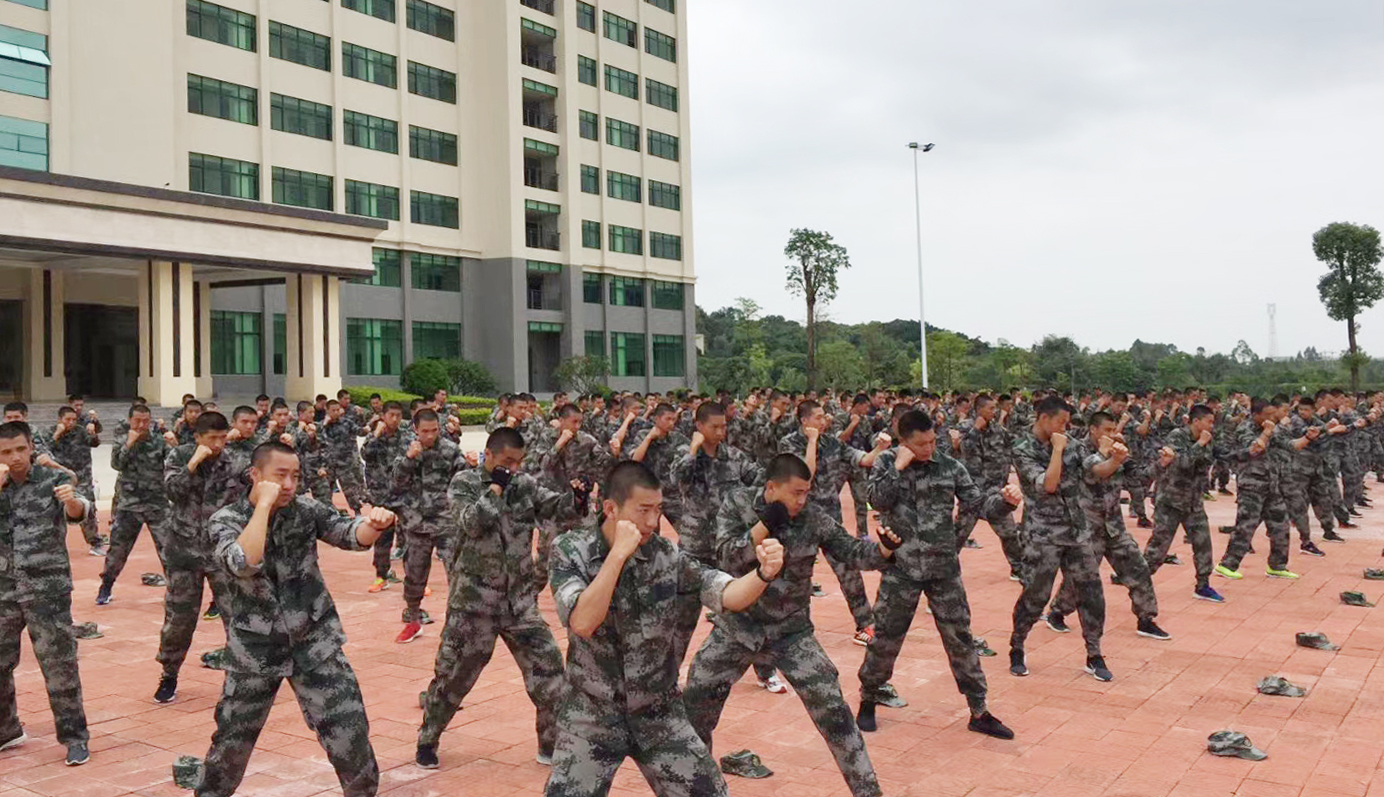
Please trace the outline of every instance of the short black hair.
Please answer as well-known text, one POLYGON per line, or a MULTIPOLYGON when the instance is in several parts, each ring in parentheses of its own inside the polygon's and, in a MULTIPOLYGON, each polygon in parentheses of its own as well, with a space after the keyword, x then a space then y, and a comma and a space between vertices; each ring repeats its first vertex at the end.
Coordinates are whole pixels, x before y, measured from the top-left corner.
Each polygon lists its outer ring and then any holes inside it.
POLYGON ((416 425, 422 422, 427 421, 440 422, 439 416, 434 410, 425 408, 417 411, 413 416, 413 423, 416 425))
POLYGON ((715 417, 726 415, 726 409, 722 404, 710 401, 706 401, 699 405, 694 416, 694 422, 698 424, 706 423, 715 417))
POLYGON ((507 449, 522 449, 526 448, 524 438, 517 430, 507 427, 500 427, 489 435, 485 448, 488 452, 497 452, 507 449))
POLYGON ((76 415, 76 410, 70 406, 65 405, 60 407, 57 413, 57 417, 60 419, 69 414, 76 415))
POLYGON ((582 416, 583 412, 578 404, 568 403, 560 407, 557 414, 559 418, 564 419, 576 416, 582 416))
POLYGON ((211 432, 221 432, 230 430, 229 424, 225 416, 219 412, 211 411, 200 414, 193 424, 193 434, 199 435, 211 432))
POLYGON ((1251 406, 1250 408, 1251 414, 1261 414, 1271 406, 1270 402, 1260 397, 1255 397, 1251 399, 1251 406))
POLYGON ((251 463, 253 467, 261 468, 272 454, 277 453, 287 454, 296 457, 297 455, 293 448, 277 440, 271 440, 256 446, 252 453, 251 463))
POLYGON ((327 401, 329 397, 324 394, 317 394, 314 399, 314 402, 323 401, 327 401))
POLYGON ((1097 411, 1091 415, 1088 421, 1088 427, 1094 428, 1108 422, 1113 423, 1117 420, 1111 413, 1103 411, 1097 411))
POLYGON ((20 437, 24 437, 27 441, 32 442, 32 431, 30 426, 26 422, 20 421, 12 421, 10 422, 0 423, 0 439, 14 439, 20 437))
POLYGON ((266 394, 260 394, 256 396, 255 401, 257 403, 263 401, 269 401, 271 397, 266 394))
POLYGON ((1063 412, 1071 413, 1071 407, 1066 401, 1059 397, 1054 395, 1050 395, 1034 403, 1034 408, 1035 414, 1039 417, 1051 417, 1063 412))
POLYGON ((382 399, 382 398, 381 394, 377 393, 372 393, 369 398, 371 400, 378 399, 382 399))
POLYGON ((806 420, 811 415, 813 411, 817 409, 821 406, 817 401, 811 400, 805 400, 798 404, 796 411, 796 416, 799 422, 806 420))
POLYGON ((84 397, 82 394, 78 394, 74 393, 69 395, 67 399, 69 403, 81 401, 84 401, 84 397))
POLYGON ((794 454, 784 453, 776 456, 771 460, 765 472, 766 482, 781 484, 785 483, 794 478, 810 481, 812 480, 812 472, 801 458, 794 454))
POLYGON ((152 414, 150 409, 145 403, 135 403, 128 409, 127 418, 133 417, 136 414, 152 414))
POLYGON ((288 409, 288 403, 283 397, 279 397, 274 399, 271 405, 271 412, 281 408, 288 409))
POLYGON ((900 439, 904 440, 916 433, 923 433, 934 429, 934 422, 928 413, 917 410, 911 410, 902 414, 898 421, 898 431, 900 439))
POLYGON ((658 403, 649 417, 656 418, 663 416, 663 415, 678 412, 671 404, 665 403, 658 403))
POLYGON ((1315 407, 1315 401, 1313 397, 1309 395, 1304 395, 1300 397, 1298 402, 1300 406, 1304 406, 1315 407))
POLYGON ((315 409, 313 403, 309 401, 304 400, 297 402, 296 409, 297 413, 301 413, 309 409, 315 409))
POLYGON ((183 407, 185 409, 189 407, 194 406, 200 410, 203 406, 202 402, 194 398, 188 400, 184 402, 183 407))
POLYGON ((253 416, 258 416, 258 413, 256 409, 252 407, 244 405, 236 406, 232 413, 232 418, 237 420, 242 417, 253 416))
POLYGON ((654 472, 643 463, 627 460, 617 464, 607 474, 604 485, 605 495, 619 506, 629 499, 635 488, 641 488, 653 490, 661 490, 661 484, 654 472))
POLYGON ((27 415, 29 410, 27 404, 21 401, 13 401, 4 405, 3 410, 4 413, 17 412, 27 415))
POLYGON ((981 409, 994 401, 994 398, 988 393, 981 393, 976 395, 974 402, 975 407, 977 410, 981 409))
POLYGON ((344 388, 337 391, 336 396, 339 399, 345 397, 350 397, 350 391, 344 388))
POLYGON ((394 400, 384 403, 382 409, 385 414, 391 411, 397 411, 402 415, 404 411, 404 408, 400 402, 394 400))
POLYGON ((1191 407, 1188 416, 1188 423, 1193 422, 1203 417, 1214 414, 1213 410, 1205 404, 1196 404, 1191 407))
POLYGON ((856 406, 862 404, 867 404, 870 402, 870 398, 867 394, 862 392, 863 393, 858 393, 853 397, 852 406, 856 406))

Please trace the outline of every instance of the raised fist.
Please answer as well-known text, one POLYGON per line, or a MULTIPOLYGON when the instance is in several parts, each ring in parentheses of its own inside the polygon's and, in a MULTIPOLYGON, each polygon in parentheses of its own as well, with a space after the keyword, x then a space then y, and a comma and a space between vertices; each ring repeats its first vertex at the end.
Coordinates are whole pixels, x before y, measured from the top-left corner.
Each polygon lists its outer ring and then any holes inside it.
POLYGON ((637 550, 642 540, 642 534, 637 526, 632 521, 622 520, 617 522, 615 532, 615 539, 611 547, 611 554, 624 561, 637 550))
POLYGON ((1023 501, 1023 495, 1021 490, 1017 485, 1009 484, 1001 489, 1001 495, 1009 505, 1017 507, 1023 501))
POLYGON ((759 569, 762 575, 771 579, 775 578, 781 571, 784 561, 784 548, 776 539, 768 538, 756 546, 756 557, 759 563, 759 569))
POLYGON ((416 459, 422 452, 422 444, 417 440, 413 440, 410 444, 406 452, 406 457, 409 459, 416 459))
POLYGON ((280 483, 269 481, 262 481, 255 484, 252 490, 251 499, 256 506, 262 508, 271 508, 275 506, 282 489, 280 483))

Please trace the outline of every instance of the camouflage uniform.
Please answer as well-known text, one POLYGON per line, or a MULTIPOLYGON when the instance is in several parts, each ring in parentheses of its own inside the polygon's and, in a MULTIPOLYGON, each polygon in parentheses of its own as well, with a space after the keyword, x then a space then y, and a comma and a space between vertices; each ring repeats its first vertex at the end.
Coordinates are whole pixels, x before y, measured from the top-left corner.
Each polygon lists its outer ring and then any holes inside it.
POLYGON ((310 494, 317 500, 327 506, 332 506, 332 487, 327 478, 319 475, 319 470, 329 470, 325 448, 316 434, 309 435, 305 427, 295 424, 290 431, 293 441, 293 446, 299 457, 301 477, 298 487, 299 495, 310 494))
MULTIPOLYGON (((439 437, 431 448, 423 449, 416 458, 401 457, 394 469, 392 493, 398 498, 400 532, 405 538, 404 610, 402 620, 406 623, 420 620, 419 610, 429 578, 434 550, 438 552, 447 569, 455 558, 457 530, 449 521, 450 507, 448 489, 455 474, 470 467, 461 449, 449 439, 439 437)), ((375 550, 377 557, 381 548, 376 544, 375 550)), ((387 556, 389 549, 387 545, 384 549, 387 556)))
POLYGON ((355 428, 344 418, 334 423, 324 422, 318 425, 318 442, 323 446, 328 473, 327 482, 334 488, 338 483, 351 511, 359 513, 362 505, 367 502, 361 467, 361 461, 357 447, 355 428))
MULTIPOLYGON (((651 442, 642 461, 658 478, 661 484, 669 484, 671 476, 671 469, 680 449, 690 445, 690 440, 674 430, 670 430, 666 435, 651 442)), ((683 510, 680 497, 675 494, 664 494, 663 514, 676 529, 681 529, 683 510)), ((631 433, 624 446, 623 459, 629 459, 631 455, 653 431, 651 427, 637 435, 631 433)))
POLYGON ((1105 618, 1105 604, 1097 560, 1093 554, 1090 531, 1080 504, 1086 451, 1081 442, 1069 440, 1063 452, 1061 475, 1056 492, 1050 494, 1043 488, 1053 445, 1039 439, 1030 431, 1024 431, 1013 445, 1014 463, 1025 499, 1023 526, 1025 545, 1023 590, 1014 608, 1011 649, 1022 651, 1028 634, 1050 598, 1057 572, 1074 585, 1079 597, 1077 609, 1088 657, 1101 655, 1100 644, 1105 618))
MULTIPOLYGON (((975 484, 983 491, 998 490, 1008 483, 1010 471, 1010 435, 997 421, 989 421, 983 430, 971 424, 964 430, 962 444, 962 461, 975 484)), ((1000 541, 1012 573, 1019 574, 1023 557, 1023 541, 1010 512, 997 516, 990 526, 1000 541)), ((963 543, 970 537, 979 518, 976 513, 963 508, 957 515, 958 533, 963 543)))
POLYGON ((1366 441, 1362 429, 1355 425, 1360 418, 1353 409, 1347 408, 1337 412, 1338 419, 1349 431, 1339 436, 1340 469, 1343 498, 1343 505, 1347 512, 1355 509, 1363 496, 1363 482, 1365 469, 1362 463, 1360 445, 1366 441))
POLYGON ((103 583, 113 584, 121 573, 136 542, 141 528, 147 524, 162 566, 167 571, 166 555, 167 525, 169 506, 163 476, 164 463, 170 448, 166 440, 156 430, 152 430, 127 448, 128 430, 118 434, 111 451, 111 467, 119 473, 115 487, 110 526, 110 544, 106 555, 102 578, 103 583))
POLYGON ((1334 531, 1336 518, 1333 509, 1333 486, 1329 481, 1323 454, 1328 444, 1323 423, 1315 416, 1309 421, 1303 420, 1296 412, 1284 421, 1285 432, 1292 441, 1306 436, 1307 429, 1317 427, 1321 434, 1302 449, 1294 452, 1281 484, 1290 520, 1297 527, 1301 542, 1311 542, 1311 531, 1308 509, 1310 504, 1324 532, 1334 531))
POLYGON ((317 562, 318 541, 350 551, 364 551, 355 534, 363 520, 348 518, 307 496, 298 496, 287 507, 275 511, 270 521, 263 561, 257 566, 250 565, 238 540, 255 511, 244 498, 216 513, 210 522, 215 566, 225 575, 222 607, 233 616, 228 628, 226 672, 222 696, 215 711, 216 727, 205 762, 205 774, 197 797, 229 797, 239 787, 251 754, 283 680, 288 678, 308 726, 315 732, 337 774, 345 797, 369 797, 377 793, 379 774, 368 736, 368 721, 358 683, 342 649, 346 636, 317 562))
MULTIPOLYGON (((11 739, 21 734, 13 672, 20 659, 21 634, 26 627, 43 676, 59 744, 69 745, 89 740, 83 704, 71 610, 72 579, 66 541, 68 520, 64 506, 54 495, 55 487, 72 482, 67 471, 34 465, 23 483, 16 482, 12 473, 0 489, 0 738, 11 739)), ((90 503, 78 492, 78 496, 89 514, 90 503)))
POLYGON ((537 710, 536 728, 541 752, 552 751, 556 732, 555 711, 562 689, 562 658, 553 636, 537 609, 532 545, 534 529, 539 520, 552 517, 574 522, 577 509, 571 489, 559 493, 545 488, 527 474, 516 474, 499 497, 490 490, 489 473, 478 467, 457 473, 449 488, 453 524, 460 529, 458 551, 450 578, 447 615, 435 664, 435 675, 427 691, 418 745, 435 745, 493 654, 496 637, 503 639, 523 674, 526 689, 537 710))
MULTIPOLYGON (((395 469, 402 460, 410 444, 415 438, 412 432, 402 426, 392 434, 387 432, 379 436, 371 434, 361 446, 360 455, 363 460, 367 499, 370 504, 397 510, 401 507, 402 495, 395 490, 395 469)), ((396 531, 404 532, 407 538, 407 527, 402 525, 399 529, 391 528, 385 531, 376 539, 373 549, 373 562, 376 579, 384 579, 389 575, 391 551, 394 546, 396 531)))
POLYGON ((1268 561, 1269 569, 1286 570, 1289 557, 1288 508, 1281 489, 1284 469, 1291 463, 1291 440, 1276 429, 1266 450, 1258 453, 1251 452, 1250 447, 1263 433, 1262 425, 1250 419, 1237 426, 1231 456, 1237 475, 1237 510, 1234 533, 1221 560, 1221 565, 1231 570, 1238 570, 1243 557, 1248 553, 1254 533, 1261 522, 1265 525, 1271 546, 1268 561))
MULTIPOLYGON (((835 438, 825 433, 818 437, 816 468, 808 500, 838 523, 842 523, 841 489, 852 470, 863 470, 859 464, 866 453, 845 445, 835 438)), ((854 620, 857 631, 867 628, 875 623, 860 570, 836 559, 827 551, 826 558, 837 579, 854 620)), ((808 442, 805 434, 800 430, 780 438, 779 453, 791 453, 805 459, 808 442)))
POLYGON ((973 710, 984 710, 987 686, 970 630, 971 616, 958 556, 965 534, 952 519, 953 504, 959 503, 963 512, 998 522, 1014 510, 994 486, 982 490, 960 462, 938 451, 930 461, 912 463, 901 472, 896 467, 898 448, 880 454, 870 472, 870 499, 881 513, 881 522, 903 541, 893 556, 893 566, 882 574, 875 607, 876 624, 874 641, 868 646, 859 673, 863 699, 878 702, 879 692, 892 677, 896 661, 917 610, 920 597, 925 594, 959 691, 965 696, 973 710))
POLYGON ((722 595, 732 577, 702 565, 665 538, 654 535, 627 560, 603 622, 589 639, 570 632, 570 617, 582 593, 596 577, 611 549, 596 517, 583 528, 566 533, 555 540, 551 580, 558 617, 569 628, 566 677, 558 714, 558 736, 545 797, 582 797, 607 794, 616 772, 625 758, 632 757, 656 794, 666 797, 724 797, 729 793, 719 768, 690 723, 678 686, 679 664, 668 629, 675 623, 682 595, 696 594, 710 611, 722 613, 722 595))
MULTIPOLYGON (((816 639, 810 613, 813 566, 819 549, 851 569, 883 569, 888 565, 875 544, 852 537, 836 520, 810 501, 777 539, 784 547, 784 567, 753 606, 741 612, 717 614, 712 632, 695 656, 689 670, 684 701, 689 719, 707 750, 732 686, 756 660, 780 669, 794 688, 830 750, 854 797, 882 794, 861 735, 841 693, 838 671, 816 639)), ((759 567, 750 530, 759 523, 765 503, 761 487, 735 491, 724 498, 715 518, 719 560, 728 574, 743 575, 759 567)))
POLYGON ((1121 469, 1121 482, 1129 497, 1130 515, 1142 521, 1148 522, 1146 497, 1153 483, 1154 475, 1154 463, 1157 459, 1156 442, 1151 429, 1148 435, 1140 435, 1137 430, 1146 415, 1145 411, 1132 405, 1128 410, 1132 420, 1126 425, 1124 436, 1131 454, 1121 469))
POLYGON ((1145 550, 1145 559, 1152 575, 1163 565, 1179 525, 1183 528, 1192 546, 1198 588, 1208 585, 1213 568, 1213 558, 1208 519, 1203 504, 1202 494, 1206 486, 1206 474, 1214 455, 1210 445, 1198 445, 1187 428, 1177 428, 1166 437, 1165 445, 1176 453, 1175 460, 1158 474, 1159 483, 1155 506, 1154 528, 1145 550))
POLYGON ((225 592, 226 573, 214 563, 210 526, 212 518, 219 510, 245 497, 249 491, 245 476, 248 463, 228 448, 218 456, 204 459, 193 473, 186 468, 198 447, 194 443, 170 450, 164 464, 164 483, 172 508, 169 519, 165 558, 167 585, 164 620, 157 659, 163 666, 165 675, 176 675, 187 655, 201 611, 204 579, 210 587, 213 599, 221 610, 221 620, 230 632, 226 601, 217 598, 225 592))
MULTIPOLYGON (((615 458, 607 445, 603 445, 586 432, 579 431, 561 450, 555 450, 556 441, 540 456, 540 481, 545 487, 561 492, 569 491, 571 480, 585 478, 593 485, 601 483, 610 469, 615 463, 615 458)), ((550 519, 539 523, 535 569, 537 581, 537 589, 540 593, 547 586, 549 574, 551 545, 558 532, 558 525, 550 519)))
POLYGON ((1217 416, 1213 433, 1213 453, 1214 459, 1208 484, 1208 489, 1227 490, 1229 483, 1233 464, 1232 453, 1237 447, 1237 428, 1240 422, 1235 418, 1234 409, 1239 406, 1233 402, 1217 416))
POLYGON ((60 437, 55 437, 55 429, 46 429, 39 436, 41 444, 36 440, 36 452, 40 445, 57 463, 75 474, 77 489, 93 507, 80 523, 84 539, 89 546, 98 546, 101 542, 95 508, 92 451, 100 445, 99 435, 87 432, 86 421, 79 419, 72 429, 60 437))
MULTIPOLYGON (((868 513, 869 509, 868 490, 869 471, 863 468, 852 468, 847 478, 847 482, 853 502, 856 525, 856 536, 862 539, 868 538, 868 513)), ((873 448, 874 432, 870 417, 862 417, 848 439, 843 442, 850 447, 864 452, 873 448)), ((849 428, 851 417, 849 412, 843 412, 835 417, 835 425, 840 427, 831 433, 839 439, 839 435, 849 428)))

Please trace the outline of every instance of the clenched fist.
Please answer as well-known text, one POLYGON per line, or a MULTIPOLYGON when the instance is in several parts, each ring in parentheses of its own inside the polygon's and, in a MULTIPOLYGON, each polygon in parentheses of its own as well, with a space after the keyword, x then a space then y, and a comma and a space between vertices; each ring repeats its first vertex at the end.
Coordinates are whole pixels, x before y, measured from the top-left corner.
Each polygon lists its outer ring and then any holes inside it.
POLYGON ((262 481, 255 484, 251 492, 251 500, 257 508, 273 508, 276 504, 282 489, 281 485, 276 482, 268 481, 262 481))
POLYGON ((382 507, 371 507, 367 512, 362 507, 362 512, 368 524, 378 530, 383 530, 395 524, 396 520, 396 515, 391 511, 382 507))
POLYGON ((773 538, 768 538, 756 546, 756 556, 759 563, 759 569, 762 576, 772 579, 778 575, 782 568, 784 560, 784 550, 782 544, 773 538))
POLYGON ((895 462, 895 466, 898 471, 906 469, 914 461, 915 457, 913 450, 905 446, 901 446, 898 450, 895 462))
POLYGON ((1051 446, 1056 450, 1060 451, 1065 449, 1069 440, 1066 435, 1061 433, 1053 433, 1050 438, 1051 446))
POLYGON ((628 559, 638 548, 642 540, 642 534, 638 528, 633 522, 623 520, 616 522, 615 537, 611 547, 611 555, 623 561, 628 559))
POLYGON ((1001 494, 1007 503, 1016 508, 1023 500, 1023 495, 1021 490, 1017 485, 1009 484, 1001 489, 1001 494))
POLYGON ((406 457, 409 459, 417 459, 421 454, 423 449, 421 444, 418 440, 414 440, 410 444, 406 452, 406 457))

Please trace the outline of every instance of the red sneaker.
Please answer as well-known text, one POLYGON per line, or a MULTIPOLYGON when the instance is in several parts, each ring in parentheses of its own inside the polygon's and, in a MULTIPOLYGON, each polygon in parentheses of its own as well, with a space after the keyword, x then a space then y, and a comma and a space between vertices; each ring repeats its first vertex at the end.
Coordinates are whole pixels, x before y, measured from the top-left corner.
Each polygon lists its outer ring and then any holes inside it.
POLYGON ((874 640, 874 630, 873 626, 869 626, 856 632, 852 641, 858 645, 868 647, 874 640))
POLYGON ((418 622, 414 621, 406 624, 396 639, 396 643, 401 644, 405 644, 411 642, 422 635, 422 625, 418 622))

